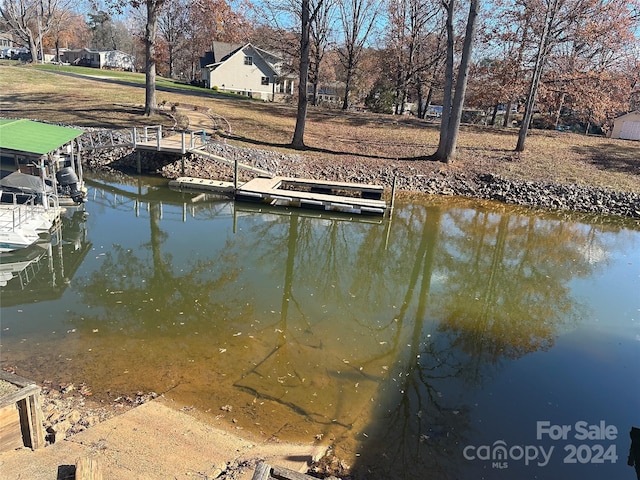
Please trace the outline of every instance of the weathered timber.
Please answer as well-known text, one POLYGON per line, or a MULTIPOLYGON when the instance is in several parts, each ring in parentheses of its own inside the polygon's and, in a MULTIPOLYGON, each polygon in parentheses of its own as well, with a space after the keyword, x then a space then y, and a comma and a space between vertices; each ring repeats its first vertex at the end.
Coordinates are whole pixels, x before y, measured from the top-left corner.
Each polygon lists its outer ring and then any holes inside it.
POLYGON ((100 466, 97 459, 88 457, 81 457, 77 459, 75 467, 75 480, 103 480, 103 475, 100 466))
MULTIPOLYGON (((35 450, 45 446, 45 435, 43 425, 43 415, 40 400, 40 388, 34 382, 22 377, 4 372, 0 372, 0 379, 20 387, 17 391, 0 398, 0 407, 5 415, 11 416, 11 408, 6 407, 18 408, 19 424, 23 445, 35 450)), ((7 426, 2 422, 2 428, 10 428, 13 424, 10 422, 7 426)), ((15 435, 11 433, 6 433, 8 439, 15 435)))
POLYGON ((252 477, 252 480, 315 480, 315 478, 280 466, 271 466, 264 462, 260 462, 257 466, 252 477))
POLYGON ((20 424, 20 416, 16 403, 0 408, 0 452, 5 451, 13 450, 24 446, 20 424))
POLYGON ((271 467, 267 464, 261 461, 257 466, 252 477, 252 480, 270 480, 271 467))
POLYGON ((235 190, 234 183, 215 180, 204 179, 191 177, 180 177, 176 179, 169 181, 169 186, 175 188, 182 190, 194 190, 201 191, 203 190, 233 196, 235 190))

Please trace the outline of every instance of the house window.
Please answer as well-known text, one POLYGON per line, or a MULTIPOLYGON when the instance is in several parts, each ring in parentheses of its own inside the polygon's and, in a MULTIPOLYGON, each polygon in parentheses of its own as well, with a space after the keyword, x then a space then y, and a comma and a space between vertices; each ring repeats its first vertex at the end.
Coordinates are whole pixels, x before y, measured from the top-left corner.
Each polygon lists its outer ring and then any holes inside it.
POLYGON ((263 76, 262 78, 261 76, 261 85, 269 85, 269 77, 267 77, 263 76))
POLYGON ((250 56, 245 56, 244 60, 244 64, 247 65, 253 65, 253 58, 250 56))

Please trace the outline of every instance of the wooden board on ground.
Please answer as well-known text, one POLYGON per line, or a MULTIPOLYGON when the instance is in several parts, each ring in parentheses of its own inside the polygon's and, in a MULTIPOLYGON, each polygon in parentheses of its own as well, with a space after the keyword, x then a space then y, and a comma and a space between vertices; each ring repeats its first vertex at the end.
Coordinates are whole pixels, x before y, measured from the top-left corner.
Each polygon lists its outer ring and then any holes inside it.
POLYGON ((99 464, 97 459, 89 457, 80 457, 76 462, 75 480, 102 480, 103 478, 102 472, 99 464))
POLYGON ((276 466, 271 466, 264 462, 260 462, 255 469, 252 480, 314 480, 314 477, 282 467, 276 466))

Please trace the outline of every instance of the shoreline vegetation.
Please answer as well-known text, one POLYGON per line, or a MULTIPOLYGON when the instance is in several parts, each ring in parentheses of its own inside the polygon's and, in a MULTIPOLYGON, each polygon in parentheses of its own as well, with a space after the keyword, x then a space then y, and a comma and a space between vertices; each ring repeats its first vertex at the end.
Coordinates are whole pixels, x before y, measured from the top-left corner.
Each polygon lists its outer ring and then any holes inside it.
MULTIPOLYGON (((142 116, 143 85, 128 81, 126 76, 98 70, 90 77, 83 68, 79 73, 0 65, 8 89, 0 103, 3 117, 27 118, 91 129, 117 130, 160 124, 169 129, 181 126, 192 130, 207 129, 218 141, 210 147, 232 159, 238 156, 244 162, 269 167, 280 175, 381 184, 388 188, 397 176, 397 191, 460 196, 555 210, 585 212, 640 218, 640 142, 629 141, 547 130, 530 130, 526 152, 514 152, 518 129, 462 124, 455 162, 447 164, 425 160, 437 147, 439 124, 436 119, 422 120, 407 116, 397 116, 315 108, 309 110, 305 141, 309 148, 301 151, 289 148, 295 122, 295 106, 219 96, 205 89, 159 88, 160 113, 150 118, 142 116)), ((220 166, 191 158, 185 175, 213 178, 220 174, 220 166)), ((179 162, 165 162, 147 172, 173 178, 180 175, 179 162)), ((92 167, 100 169, 109 163, 118 164, 112 154, 105 153, 92 167)))

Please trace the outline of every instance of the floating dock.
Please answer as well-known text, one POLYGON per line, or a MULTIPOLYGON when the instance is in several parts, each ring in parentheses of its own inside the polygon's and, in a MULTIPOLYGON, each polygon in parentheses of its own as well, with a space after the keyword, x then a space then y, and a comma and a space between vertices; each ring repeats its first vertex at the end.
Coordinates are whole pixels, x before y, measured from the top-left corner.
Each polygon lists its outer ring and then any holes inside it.
POLYGON ((236 187, 233 183, 189 177, 181 177, 168 183, 171 187, 188 190, 206 191, 233 197, 237 200, 262 203, 273 206, 297 207, 327 211, 384 216, 390 207, 382 199, 384 187, 378 185, 343 182, 336 182, 275 176, 270 178, 264 177, 255 178, 236 187))
POLYGON ((233 183, 229 182, 191 177, 180 177, 169 182, 169 186, 181 190, 205 191, 219 194, 227 196, 233 196, 235 192, 235 187, 233 183))
POLYGON ((384 215, 388 207, 382 196, 384 188, 377 185, 342 182, 334 182, 284 177, 276 177, 270 178, 258 177, 238 187, 235 194, 237 200, 256 201, 276 206, 290 206, 323 210, 374 215, 384 215))

